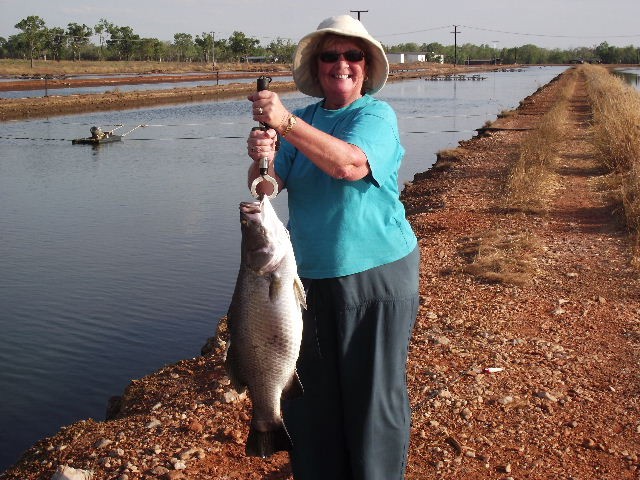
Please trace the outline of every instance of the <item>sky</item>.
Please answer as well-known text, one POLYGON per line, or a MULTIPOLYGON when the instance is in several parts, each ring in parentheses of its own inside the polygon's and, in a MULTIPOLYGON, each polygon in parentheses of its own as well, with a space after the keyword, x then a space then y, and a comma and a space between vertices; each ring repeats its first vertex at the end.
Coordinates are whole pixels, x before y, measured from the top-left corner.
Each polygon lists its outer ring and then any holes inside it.
POLYGON ((277 38, 288 39, 295 43, 304 35, 314 30, 324 18, 341 14, 359 15, 370 34, 386 45, 414 42, 418 44, 436 42, 446 45, 454 45, 454 24, 458 32, 457 42, 505 48, 531 44, 546 48, 566 49, 597 46, 603 42, 620 47, 631 45, 640 48, 640 0, 464 0, 431 2, 423 0, 327 0, 307 2, 303 0, 106 0, 0 0, 0 37, 6 38, 20 32, 14 25, 30 15, 37 15, 45 21, 47 27, 65 27, 72 22, 93 27, 103 18, 118 26, 129 26, 140 36, 172 41, 175 33, 188 33, 194 36, 214 32, 214 39, 228 38, 235 30, 257 39, 265 46, 277 38))

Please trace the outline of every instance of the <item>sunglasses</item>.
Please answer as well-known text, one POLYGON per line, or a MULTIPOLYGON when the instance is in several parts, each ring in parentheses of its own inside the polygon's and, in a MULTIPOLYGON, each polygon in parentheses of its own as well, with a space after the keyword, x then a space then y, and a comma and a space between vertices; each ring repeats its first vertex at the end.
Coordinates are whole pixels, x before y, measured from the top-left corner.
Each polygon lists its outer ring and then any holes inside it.
POLYGON ((321 52, 318 57, 322 63, 336 63, 342 55, 347 62, 358 62, 362 61, 365 57, 365 53, 360 50, 350 50, 340 53, 335 51, 331 51, 321 52))

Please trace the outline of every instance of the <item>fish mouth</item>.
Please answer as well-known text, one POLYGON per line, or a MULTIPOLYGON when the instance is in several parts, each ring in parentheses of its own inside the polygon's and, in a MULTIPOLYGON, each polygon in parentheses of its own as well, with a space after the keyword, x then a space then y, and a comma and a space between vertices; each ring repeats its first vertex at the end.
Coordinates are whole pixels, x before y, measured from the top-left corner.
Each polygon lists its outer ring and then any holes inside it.
POLYGON ((240 209, 241 215, 249 215, 260 214, 262 211, 262 201, 256 201, 252 202, 240 202, 240 209))
POLYGON ((243 202, 240 205, 242 231, 243 233, 243 246, 245 262, 247 266, 261 275, 275 270, 278 266, 282 258, 282 249, 272 224, 269 220, 269 212, 268 197, 264 196, 261 201, 243 202))

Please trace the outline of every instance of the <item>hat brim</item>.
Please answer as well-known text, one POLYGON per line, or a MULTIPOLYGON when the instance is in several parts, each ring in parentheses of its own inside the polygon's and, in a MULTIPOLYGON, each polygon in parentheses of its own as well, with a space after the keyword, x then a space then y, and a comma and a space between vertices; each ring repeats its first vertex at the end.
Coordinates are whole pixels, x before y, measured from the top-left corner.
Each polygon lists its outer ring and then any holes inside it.
POLYGON ((382 45, 365 31, 357 31, 340 28, 327 27, 320 28, 302 38, 298 44, 293 58, 293 78, 297 88, 303 93, 315 97, 323 98, 324 94, 317 79, 313 75, 312 61, 315 63, 318 44, 325 35, 332 34, 347 37, 357 38, 365 42, 367 46, 367 77, 363 85, 364 93, 374 94, 382 89, 386 83, 389 71, 389 64, 382 45))

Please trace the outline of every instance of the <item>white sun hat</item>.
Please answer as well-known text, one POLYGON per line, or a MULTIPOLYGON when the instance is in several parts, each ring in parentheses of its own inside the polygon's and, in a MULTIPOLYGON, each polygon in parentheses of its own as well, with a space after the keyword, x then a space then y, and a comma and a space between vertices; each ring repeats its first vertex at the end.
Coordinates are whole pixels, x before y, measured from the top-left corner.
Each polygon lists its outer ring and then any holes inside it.
POLYGON ((365 93, 373 94, 381 90, 386 83, 389 71, 389 64, 382 45, 369 34, 361 22, 349 15, 340 15, 325 19, 318 25, 317 30, 303 37, 298 44, 293 58, 293 78, 296 85, 302 93, 315 97, 324 97, 320 84, 314 74, 315 70, 312 66, 316 58, 318 44, 325 35, 332 34, 348 37, 353 37, 364 41, 367 46, 366 52, 367 77, 364 82, 363 88, 365 93))

